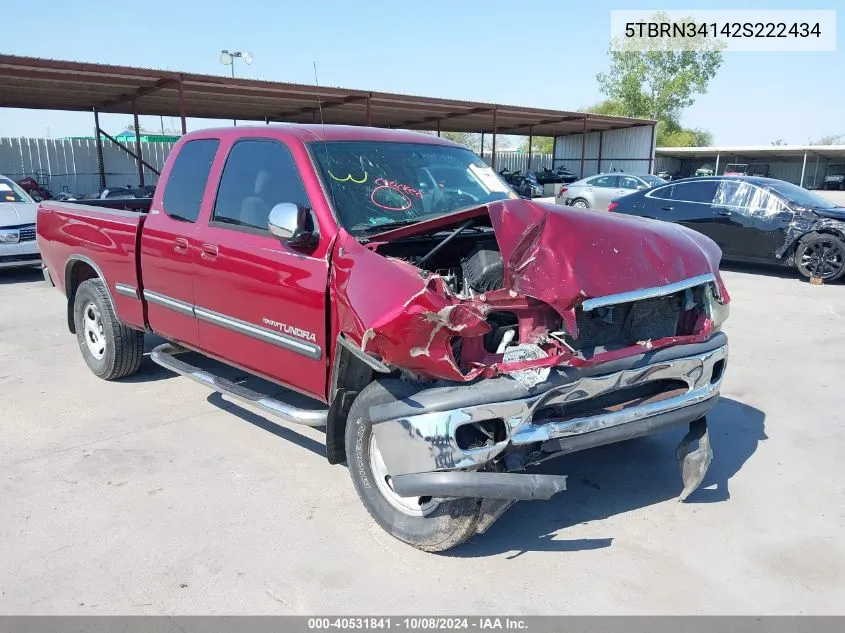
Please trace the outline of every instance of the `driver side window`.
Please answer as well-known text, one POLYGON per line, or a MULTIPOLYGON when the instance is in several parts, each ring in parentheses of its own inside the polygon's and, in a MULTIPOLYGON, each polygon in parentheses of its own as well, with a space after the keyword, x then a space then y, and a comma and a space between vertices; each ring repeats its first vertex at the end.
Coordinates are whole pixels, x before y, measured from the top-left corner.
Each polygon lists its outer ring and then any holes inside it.
POLYGON ((221 177, 211 222, 223 225, 266 231, 269 212, 276 204, 288 202, 304 207, 311 207, 294 161, 287 147, 274 140, 244 140, 236 143, 230 151, 221 177))

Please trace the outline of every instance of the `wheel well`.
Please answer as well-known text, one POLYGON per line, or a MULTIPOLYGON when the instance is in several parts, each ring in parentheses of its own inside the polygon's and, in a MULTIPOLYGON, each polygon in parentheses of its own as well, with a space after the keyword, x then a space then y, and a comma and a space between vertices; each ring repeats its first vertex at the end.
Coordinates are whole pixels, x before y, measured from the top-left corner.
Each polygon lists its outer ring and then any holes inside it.
POLYGON ((331 383, 330 404, 326 428, 326 453, 329 463, 334 464, 346 461, 345 446, 345 430, 348 413, 357 394, 375 379, 376 374, 382 376, 386 375, 375 371, 343 345, 338 342, 335 349, 335 356, 331 383))
POLYGON ((75 296, 79 286, 83 282, 89 279, 99 278, 99 275, 92 265, 82 260, 72 260, 66 265, 65 278, 65 287, 67 298, 67 320, 69 331, 75 334, 75 328, 73 310, 75 296))

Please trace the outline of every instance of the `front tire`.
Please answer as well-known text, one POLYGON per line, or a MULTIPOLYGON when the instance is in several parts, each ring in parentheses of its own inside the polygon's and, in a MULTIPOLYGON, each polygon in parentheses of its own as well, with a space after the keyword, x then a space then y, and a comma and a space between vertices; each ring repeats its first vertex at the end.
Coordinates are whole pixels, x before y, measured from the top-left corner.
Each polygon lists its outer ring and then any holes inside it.
POLYGON ((796 249, 794 260, 796 267, 801 275, 807 278, 817 277, 827 281, 833 281, 845 275, 845 242, 835 236, 828 234, 815 233, 808 235, 801 239, 796 249))
POLYGON ((582 199, 583 198, 578 198, 573 201, 571 206, 577 208, 582 209, 586 209, 590 208, 589 205, 586 200, 582 199))
POLYGON ((430 552, 443 552, 465 542, 474 535, 479 518, 481 498, 465 498, 449 500, 401 497, 391 490, 390 478, 373 434, 369 414, 370 407, 403 399, 413 395, 418 389, 411 384, 397 379, 386 379, 371 383, 355 399, 348 415, 345 436, 346 452, 350 474, 357 492, 368 512, 383 529, 394 537, 419 549, 430 552))
POLYGON ((113 310, 103 281, 99 279, 90 279, 81 283, 75 294, 73 316, 79 346, 85 362, 94 374, 105 380, 114 380, 134 374, 140 367, 143 357, 143 333, 128 327, 118 320, 113 310))

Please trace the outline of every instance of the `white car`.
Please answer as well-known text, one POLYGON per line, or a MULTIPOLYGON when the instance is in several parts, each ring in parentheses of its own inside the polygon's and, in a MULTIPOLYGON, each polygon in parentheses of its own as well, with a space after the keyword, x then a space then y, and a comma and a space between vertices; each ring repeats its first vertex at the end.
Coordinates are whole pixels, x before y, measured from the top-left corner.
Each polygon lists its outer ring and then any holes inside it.
POLYGON ((0 174, 0 269, 7 268, 41 265, 41 258, 36 240, 36 223, 37 203, 29 197, 25 191, 12 180, 0 174))

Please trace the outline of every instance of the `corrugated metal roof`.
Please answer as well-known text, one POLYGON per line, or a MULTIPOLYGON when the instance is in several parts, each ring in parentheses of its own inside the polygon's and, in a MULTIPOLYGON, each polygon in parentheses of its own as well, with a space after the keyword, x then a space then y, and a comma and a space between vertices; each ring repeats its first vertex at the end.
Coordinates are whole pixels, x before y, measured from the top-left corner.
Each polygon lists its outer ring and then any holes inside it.
POLYGON ((466 132, 492 132, 494 127, 501 134, 551 136, 652 125, 653 121, 574 112, 358 90, 254 80, 160 70, 4 55, 0 55, 0 107, 132 113, 136 102, 138 114, 248 120, 311 123, 320 121, 320 108, 325 123, 427 130, 466 132))
POLYGON ((745 158, 764 157, 776 158, 802 157, 806 151, 809 156, 818 156, 830 158, 845 158, 845 145, 771 145, 767 146, 724 146, 702 147, 658 147, 655 151, 656 155, 661 156, 680 158, 714 158, 718 155, 729 156, 740 156, 745 158))

